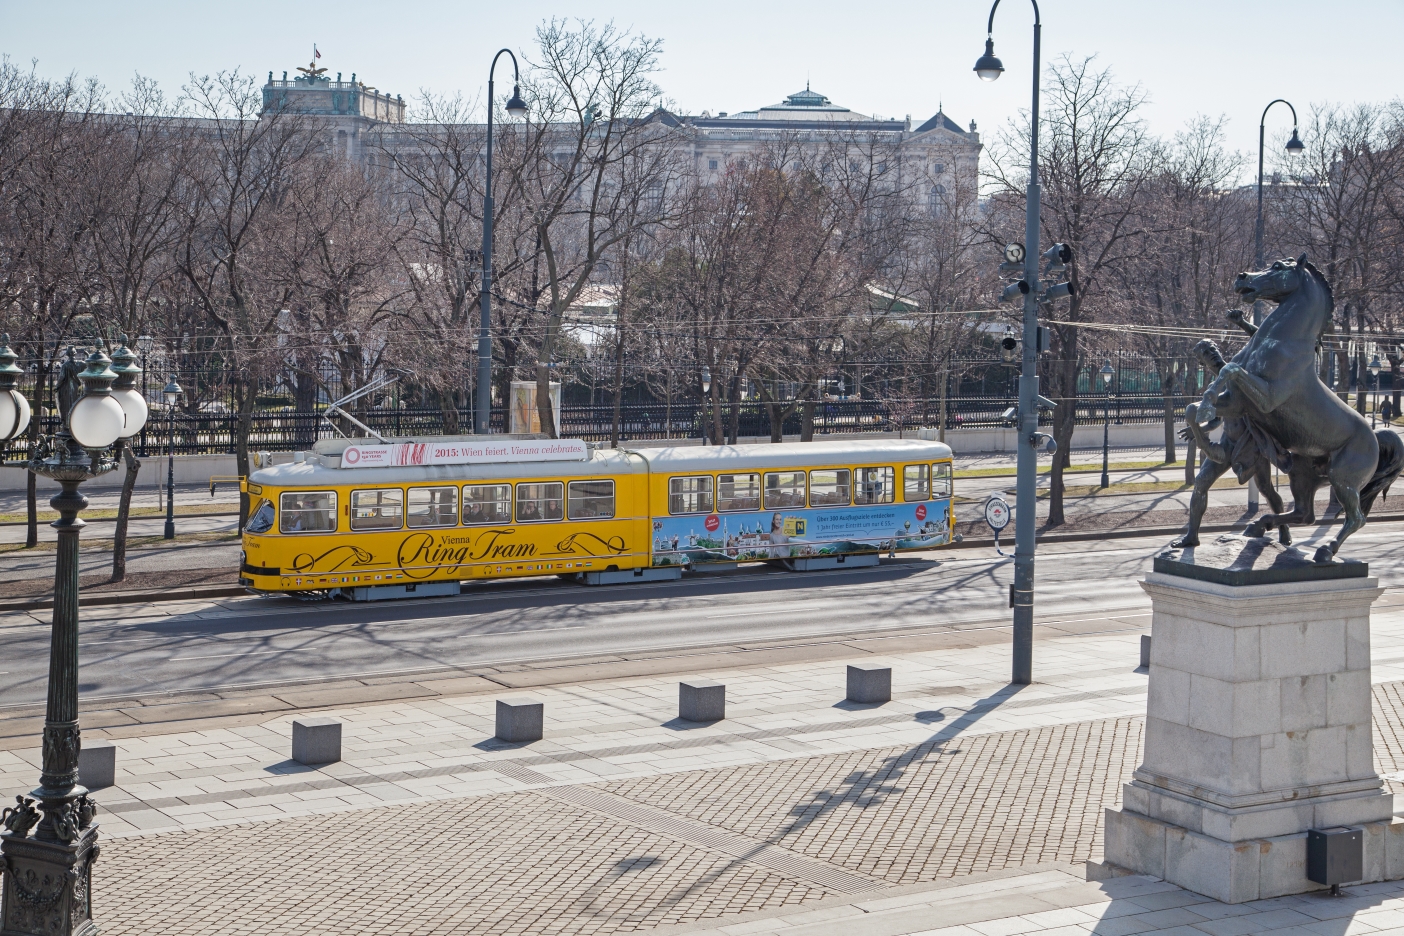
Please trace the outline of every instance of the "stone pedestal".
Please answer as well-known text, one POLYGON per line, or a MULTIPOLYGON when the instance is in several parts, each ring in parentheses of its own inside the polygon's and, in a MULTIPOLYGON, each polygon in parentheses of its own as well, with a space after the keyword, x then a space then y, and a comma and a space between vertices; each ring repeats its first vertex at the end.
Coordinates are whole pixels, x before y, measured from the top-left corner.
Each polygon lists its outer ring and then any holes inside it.
POLYGON ((1355 826, 1365 829, 1365 881, 1404 878, 1404 822, 1392 819, 1392 798, 1375 772, 1372 753, 1369 611, 1382 590, 1372 577, 1311 578, 1307 569, 1298 581, 1232 585, 1157 570, 1141 583, 1154 602, 1144 760, 1124 789, 1122 808, 1106 810, 1105 859, 1112 866, 1158 877, 1202 894, 1232 903, 1320 889, 1306 878, 1306 832, 1314 827, 1355 826))

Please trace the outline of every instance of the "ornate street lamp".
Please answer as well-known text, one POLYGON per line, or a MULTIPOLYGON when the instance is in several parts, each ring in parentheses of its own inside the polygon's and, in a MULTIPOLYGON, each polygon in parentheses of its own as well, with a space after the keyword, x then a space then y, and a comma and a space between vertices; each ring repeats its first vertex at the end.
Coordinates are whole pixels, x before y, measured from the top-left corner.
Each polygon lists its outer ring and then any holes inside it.
POLYGON ((527 106, 520 96, 518 63, 510 49, 504 48, 495 55, 490 66, 487 102, 487 126, 484 195, 480 316, 479 355, 474 428, 475 434, 488 434, 490 427, 491 399, 491 370, 492 356, 490 299, 492 275, 493 230, 492 157, 495 65, 502 54, 508 54, 512 61, 514 72, 514 90, 505 107, 509 115, 520 119, 527 114, 527 106))
MULTIPOLYGON (((139 335, 136 341, 137 348, 140 354, 141 367, 143 368, 142 377, 141 392, 143 399, 149 399, 148 394, 146 371, 149 367, 150 352, 154 346, 155 340, 151 335, 139 335)), ((140 454, 145 457, 146 451, 146 435, 144 430, 141 434, 141 445, 140 454)))
POLYGON ((1109 414, 1110 388, 1115 375, 1115 371, 1108 360, 1099 373, 1104 386, 1104 431, 1103 460, 1101 480, 1102 489, 1109 487, 1109 414))
POLYGON ((17 356, 9 347, 9 335, 4 335, 0 340, 0 446, 18 437, 28 428, 31 416, 29 401, 14 386, 25 371, 16 364, 17 356))
POLYGON ((1379 385, 1379 376, 1382 365, 1377 352, 1367 366, 1372 377, 1373 383, 1371 422, 1372 430, 1376 425, 1376 421, 1379 405, 1378 397, 1379 385))
MULTIPOLYGON (((1014 580, 1010 599, 1013 610, 1012 683, 1022 684, 1032 683, 1034 569, 1035 563, 1035 528, 1037 513, 1037 448, 1041 441, 1038 431, 1038 409, 1037 342, 1029 339, 1038 333, 1038 314, 1040 243, 1040 189, 1038 169, 1039 86, 1041 71, 1041 20, 1037 0, 1031 0, 1034 9, 1031 124, 1023 281, 1029 285, 1023 297, 1022 371, 1019 382, 1016 525, 1014 580)), ((982 80, 996 81, 1004 70, 1002 62, 995 56, 992 36, 993 20, 1000 1, 995 0, 989 15, 985 48, 974 69, 982 80)))
MULTIPOLYGON (((49 501, 60 516, 52 525, 58 532, 46 717, 43 734, 40 786, 0 814, 0 866, 3 870, 4 921, 0 923, 0 936, 41 933, 89 936, 98 932, 91 915, 91 866, 98 854, 97 825, 92 822, 97 807, 77 780, 81 741, 78 714, 78 643, 79 535, 84 523, 77 515, 89 502, 78 490, 82 482, 113 470, 117 464, 107 449, 125 431, 126 417, 111 388, 118 375, 109 368, 110 360, 99 347, 86 359, 86 368, 77 375, 84 392, 65 415, 65 422, 52 439, 41 439, 27 466, 30 471, 58 482, 62 490, 49 501)), ((7 346, 0 347, 0 372, 12 380, 15 355, 7 346)))
POLYGON ((175 534, 173 499, 174 495, 173 484, 174 424, 176 407, 183 392, 173 373, 163 391, 163 396, 168 408, 168 472, 167 495, 167 513, 163 538, 167 540, 174 540, 175 534))

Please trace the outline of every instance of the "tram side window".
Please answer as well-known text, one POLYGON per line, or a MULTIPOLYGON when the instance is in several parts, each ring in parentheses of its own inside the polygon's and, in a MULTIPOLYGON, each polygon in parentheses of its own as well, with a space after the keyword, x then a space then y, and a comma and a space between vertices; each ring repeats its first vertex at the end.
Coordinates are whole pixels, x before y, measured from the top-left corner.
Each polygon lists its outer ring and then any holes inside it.
POLYGON ((249 520, 245 528, 245 532, 253 534, 260 534, 268 532, 273 527, 275 510, 272 503, 266 499, 260 498, 250 513, 249 520))
POLYGON ((615 517, 615 495, 614 480, 604 481, 571 481, 568 485, 568 496, 567 506, 569 520, 603 519, 615 517))
POLYGON ((415 487, 409 489, 406 513, 406 522, 408 527, 413 528, 449 526, 457 525, 458 520, 457 498, 458 494, 456 487, 415 487))
POLYGON ((760 509, 760 475, 755 473, 723 474, 718 476, 718 487, 717 510, 722 511, 752 511, 760 509))
POLYGON ((948 463, 937 463, 933 465, 933 498, 943 498, 951 496, 952 490, 952 464, 948 463))
POLYGON ((862 505, 893 503, 895 496, 895 473, 893 467, 869 467, 857 469, 857 479, 855 503, 862 505))
POLYGON ((771 472, 765 474, 765 509, 790 507, 805 507, 806 483, 805 474, 802 470, 792 472, 771 472))
POLYGON ((713 505, 713 479, 707 475, 699 477, 675 477, 669 479, 669 514, 711 513, 713 505))
POLYGON ((492 485, 464 486, 463 491, 463 509, 462 520, 465 525, 486 524, 508 524, 512 522, 512 490, 510 484, 492 485))
POLYGON ((352 491, 351 497, 350 528, 355 531, 398 530, 402 525, 404 493, 401 488, 352 491))
POLYGON ((335 531, 337 524, 337 512, 336 493, 332 491, 320 492, 289 492, 281 494, 280 517, 280 533, 327 532, 335 531))
POLYGON ((903 468, 904 488, 904 498, 905 502, 924 501, 930 499, 930 466, 922 464, 920 465, 908 465, 903 468))
POLYGON ((850 502, 850 471, 845 469, 813 471, 809 472, 810 496, 811 506, 848 506, 850 502))
POLYGON ((525 483, 516 485, 517 511, 517 522, 532 522, 561 520, 563 516, 564 485, 560 482, 546 482, 544 483, 525 483))

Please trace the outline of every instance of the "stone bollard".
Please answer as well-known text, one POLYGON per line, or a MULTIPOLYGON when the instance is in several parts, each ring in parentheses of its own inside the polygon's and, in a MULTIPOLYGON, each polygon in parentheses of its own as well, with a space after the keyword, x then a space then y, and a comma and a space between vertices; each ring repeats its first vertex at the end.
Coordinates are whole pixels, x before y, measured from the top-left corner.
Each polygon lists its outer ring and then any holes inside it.
POLYGON ((863 704, 878 704, 891 702, 891 681, 892 671, 890 667, 873 667, 848 665, 847 670, 847 701, 863 704))
POLYGON ((532 699, 496 700, 496 739, 514 744, 542 740, 544 731, 544 704, 532 699))
POLYGON ((695 681, 679 683, 679 719, 698 722, 710 722, 725 719, 725 685, 713 682, 695 681))
POLYGON ((93 740, 82 743, 79 756, 79 783, 91 790, 113 786, 115 782, 116 747, 111 741, 93 740))
POLYGON ((293 720, 292 743, 292 760, 305 765, 318 765, 341 761, 342 723, 335 719, 323 717, 293 720))
POLYGON ((1151 644, 1152 640, 1151 635, 1142 635, 1140 638, 1140 667, 1145 668, 1149 668, 1151 661, 1151 644))

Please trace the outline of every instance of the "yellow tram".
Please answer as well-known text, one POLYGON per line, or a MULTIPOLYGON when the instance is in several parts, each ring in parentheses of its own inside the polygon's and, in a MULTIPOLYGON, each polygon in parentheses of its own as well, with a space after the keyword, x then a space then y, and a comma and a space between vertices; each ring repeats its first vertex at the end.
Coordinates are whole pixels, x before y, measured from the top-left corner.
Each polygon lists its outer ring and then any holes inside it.
POLYGON ((682 572, 767 560, 799 571, 872 564, 883 554, 943 546, 953 539, 951 450, 942 443, 917 439, 612 450, 570 441, 459 437, 367 443, 362 440, 327 440, 284 463, 262 465, 243 482, 251 505, 244 531, 240 583, 259 593, 324 592, 360 600, 455 593, 462 581, 555 574, 594 584, 675 578, 682 572))

